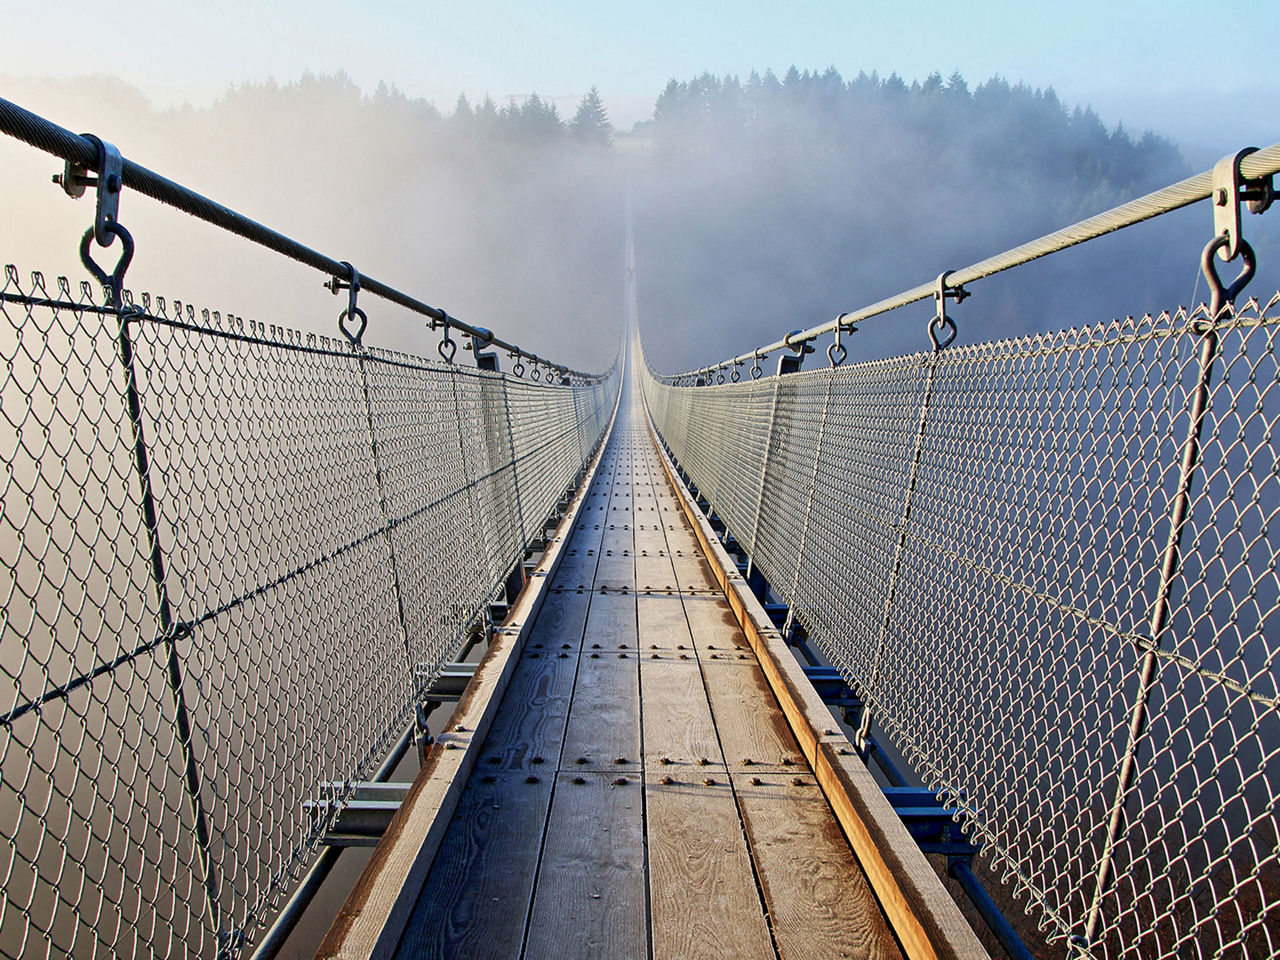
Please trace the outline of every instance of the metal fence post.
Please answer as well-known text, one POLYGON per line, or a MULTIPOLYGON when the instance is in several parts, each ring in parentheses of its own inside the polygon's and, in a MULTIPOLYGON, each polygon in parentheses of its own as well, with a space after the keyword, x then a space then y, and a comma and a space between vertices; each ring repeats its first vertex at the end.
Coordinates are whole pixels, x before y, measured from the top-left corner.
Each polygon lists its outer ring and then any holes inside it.
POLYGON ((898 584, 923 454, 923 450, 936 375, 941 356, 941 349, 935 347, 925 361, 926 375, 914 439, 911 464, 901 512, 898 521, 898 537, 891 566, 875 656, 864 694, 865 705, 855 741, 857 748, 865 752, 869 742, 873 713, 870 701, 879 673, 888 639, 888 634, 896 599, 898 584))
POLYGON ((1103 852, 1098 864, 1096 887, 1083 936, 1073 938, 1073 947, 1086 957, 1102 923, 1102 904, 1113 878, 1115 849, 1123 828, 1124 814, 1137 772, 1139 748, 1146 732, 1149 699, 1158 677, 1159 652, 1172 612, 1171 596, 1174 581, 1180 569, 1181 543, 1191 505, 1191 488, 1200 459, 1200 439, 1210 400, 1212 369, 1218 350, 1219 338, 1215 321, 1205 321, 1200 333, 1197 382, 1189 397, 1187 433, 1182 443, 1178 484, 1169 506, 1169 534, 1162 556, 1157 593, 1151 609, 1148 643, 1142 659, 1138 690, 1131 710, 1126 746, 1121 762, 1115 796, 1111 809, 1103 852))
POLYGON ((149 456, 143 420, 142 402, 137 380, 134 350, 129 328, 131 321, 144 317, 141 308, 136 306, 122 307, 118 286, 110 285, 112 305, 119 318, 118 351, 125 379, 125 396, 133 443, 134 466, 139 482, 143 521, 146 531, 149 568, 157 599, 159 620, 166 653, 166 680, 172 698, 183 766, 183 780, 192 816, 203 879, 203 887, 212 925, 217 935, 219 956, 235 951, 234 932, 221 930, 221 913, 218 898, 219 884, 212 858, 209 818, 203 802, 200 771, 195 758, 190 713, 183 687, 181 664, 176 644, 179 639, 191 636, 191 626, 175 618, 167 587, 164 550, 160 537, 157 505, 151 478, 149 456))
POLYGON ((778 402, 782 381, 782 374, 775 376, 774 388, 768 427, 760 472, 760 482, 754 521, 751 532, 751 542, 748 554, 748 565, 747 576, 749 580, 756 565, 755 559, 759 551, 758 541, 768 467, 774 439, 778 402))
POLYGON ((827 372, 827 385, 812 471, 810 475, 809 494, 806 500, 804 521, 797 550, 795 570, 792 580, 790 595, 785 599, 791 606, 790 614, 794 615, 797 604, 797 593, 801 566, 804 558, 807 536, 809 530, 813 503, 816 493, 816 486, 818 470, 821 459, 827 424, 834 378, 834 369, 827 372))

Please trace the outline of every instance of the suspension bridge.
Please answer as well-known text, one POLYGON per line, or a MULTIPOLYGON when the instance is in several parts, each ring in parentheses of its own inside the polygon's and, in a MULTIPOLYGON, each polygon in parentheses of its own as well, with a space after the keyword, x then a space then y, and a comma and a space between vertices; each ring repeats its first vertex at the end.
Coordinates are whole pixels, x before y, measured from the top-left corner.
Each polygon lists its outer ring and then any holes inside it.
POLYGON ((1243 300, 1256 265, 1246 228, 1271 205, 1280 146, 1241 151, 1202 174, 883 301, 699 370, 662 375, 645 360, 632 239, 627 236, 621 343, 607 372, 578 372, 383 283, 126 159, 113 147, 0 100, 0 130, 62 159, 61 189, 95 202, 79 251, 91 281, 6 271, 1 293, 4 620, 0 624, 0 956, 276 957, 345 849, 373 848, 317 957, 976 957, 1048 955, 1079 958, 1280 956, 1280 840, 1276 819, 1280 716, 1276 622, 1280 296, 1243 300), (1207 304, 1011 340, 958 346, 949 309, 985 277, 1192 203, 1205 206, 1207 304), (318 270, 347 298, 330 338, 134 294, 124 284, 135 243, 120 198, 144 194, 318 270), (848 359, 853 325, 932 298, 925 351, 873 362, 848 359), (439 336, 438 358, 376 348, 363 342, 375 296, 416 314, 439 336))

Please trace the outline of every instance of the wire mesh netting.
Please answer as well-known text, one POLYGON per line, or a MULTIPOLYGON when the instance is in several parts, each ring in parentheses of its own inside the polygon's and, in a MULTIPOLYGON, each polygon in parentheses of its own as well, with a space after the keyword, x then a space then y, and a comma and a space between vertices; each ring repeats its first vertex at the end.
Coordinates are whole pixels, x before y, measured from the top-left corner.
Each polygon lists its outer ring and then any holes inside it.
POLYGON ((141 296, 118 312, 96 304, 92 287, 23 277, 10 266, 0 289, 0 457, 4 465, 0 555, 5 603, 0 635, 0 956, 229 956, 243 951, 315 852, 329 825, 306 801, 343 799, 376 768, 414 717, 415 704, 450 659, 581 472, 606 430, 619 377, 551 384, 367 348, 141 296))
POLYGON ((779 595, 930 787, 952 800, 1004 879, 1036 905, 1047 936, 1096 957, 1261 957, 1280 952, 1280 847, 1276 819, 1280 772, 1280 576, 1280 444, 1279 296, 1210 324, 1203 308, 1061 332, 722 385, 678 386, 649 374, 644 385, 649 410, 667 447, 779 595))

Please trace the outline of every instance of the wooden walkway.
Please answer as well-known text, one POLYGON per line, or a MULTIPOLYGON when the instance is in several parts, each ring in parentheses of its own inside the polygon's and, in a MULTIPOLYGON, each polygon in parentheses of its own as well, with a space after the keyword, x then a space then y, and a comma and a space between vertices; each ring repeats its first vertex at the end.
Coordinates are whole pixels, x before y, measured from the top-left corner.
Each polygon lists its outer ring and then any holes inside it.
POLYGON ((641 958, 900 957, 899 948, 694 537, 660 464, 636 396, 627 396, 566 550, 398 947, 401 958, 641 958))
POLYGON ((641 960, 676 958, 890 958, 976 960, 988 957, 940 881, 849 744, 703 519, 669 481, 668 462, 652 440, 639 396, 625 383, 616 422, 584 491, 579 491, 523 591, 317 954, 323 960, 458 958, 641 960))

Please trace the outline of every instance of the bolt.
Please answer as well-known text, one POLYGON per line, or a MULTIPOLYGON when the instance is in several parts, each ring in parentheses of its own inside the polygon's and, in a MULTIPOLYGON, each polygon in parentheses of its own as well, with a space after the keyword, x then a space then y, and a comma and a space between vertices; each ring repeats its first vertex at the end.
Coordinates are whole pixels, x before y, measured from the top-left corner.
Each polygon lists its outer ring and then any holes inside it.
POLYGON ((585 756, 581 756, 577 758, 575 762, 580 765, 584 765, 589 763, 589 759, 585 756))
POLYGON ((501 763, 501 758, 495 755, 489 757, 487 762, 494 765, 501 763))
POLYGON ((753 765, 754 761, 750 758, 744 758, 741 762, 743 766, 748 766, 753 765))
POLYGON ((613 785, 621 786, 622 785, 627 785, 630 781, 625 777, 619 777, 613 781, 613 785))
POLYGON ((764 782, 758 777, 752 777, 750 780, 751 785, 757 786, 761 786, 764 782))
POLYGON ((615 759, 615 764, 624 764, 628 763, 627 757, 620 756, 615 759))
POLYGON ((582 785, 587 783, 587 780, 583 777, 577 776, 573 778, 573 783, 577 785, 582 785))
POLYGON ((806 782, 803 778, 797 777, 792 779, 792 784, 795 786, 805 786, 806 782))
POLYGON ((794 764, 794 760, 789 757, 783 757, 781 760, 782 765, 790 766, 794 764))
POLYGON ((539 756, 534 756, 531 761, 534 764, 541 764, 545 762, 543 757, 539 756))
POLYGON ((530 775, 525 778, 525 784, 536 784, 540 782, 539 776, 534 775, 530 775))
POLYGON ((668 775, 661 778, 660 782, 664 785, 671 785, 675 783, 674 778, 668 775))
POLYGON ((491 784, 497 781, 497 777, 491 774, 489 774, 482 777, 482 782, 487 784, 491 784))
POLYGON ((663 765, 670 765, 673 761, 669 757, 665 756, 660 759, 660 763, 663 765))
POLYGON ((1216 206, 1227 206, 1229 195, 1227 188, 1218 188, 1215 200, 1216 206))
POLYGON ((699 764, 704 766, 709 765, 710 761, 705 757, 701 757, 698 762, 699 764))

